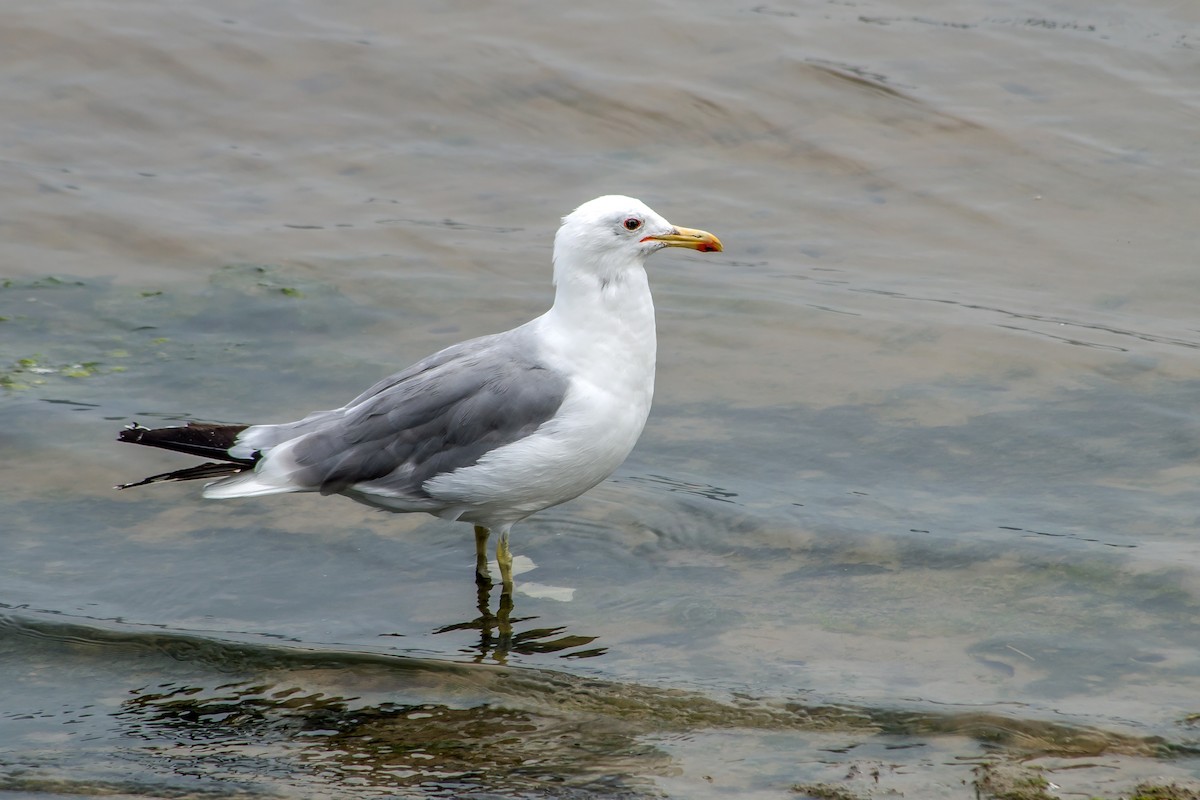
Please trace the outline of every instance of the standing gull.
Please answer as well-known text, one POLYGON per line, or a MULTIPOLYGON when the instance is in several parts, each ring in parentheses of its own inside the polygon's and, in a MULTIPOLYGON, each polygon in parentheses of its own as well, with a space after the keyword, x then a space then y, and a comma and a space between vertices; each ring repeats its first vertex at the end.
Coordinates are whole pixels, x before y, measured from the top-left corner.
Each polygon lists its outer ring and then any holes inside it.
POLYGON ((245 426, 196 423, 154 430, 134 424, 121 431, 118 440, 178 451, 219 461, 150 477, 118 489, 162 481, 219 478, 203 488, 205 498, 232 498, 295 492, 335 493, 394 512, 422 512, 475 524, 477 582, 489 584, 485 549, 491 530, 499 533, 496 554, 505 590, 511 591, 512 561, 507 538, 513 524, 538 511, 576 497, 604 480, 624 461, 641 434, 653 397, 656 349, 654 310, 643 261, 651 254, 669 246, 704 251, 722 251, 721 241, 708 232, 674 226, 636 198, 606 195, 586 203, 564 218, 555 238, 553 255, 554 303, 546 313, 514 329, 453 345, 379 382, 341 408, 316 412, 296 422, 245 426))

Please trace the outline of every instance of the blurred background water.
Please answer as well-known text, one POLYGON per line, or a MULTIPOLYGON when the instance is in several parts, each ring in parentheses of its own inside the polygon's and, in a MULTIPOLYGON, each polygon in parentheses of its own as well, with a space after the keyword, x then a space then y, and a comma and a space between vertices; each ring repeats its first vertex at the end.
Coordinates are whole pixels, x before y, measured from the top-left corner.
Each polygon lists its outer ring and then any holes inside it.
POLYGON ((1200 198, 1200 6, 1171 2, 862 0, 797 3, 434 4, 103 0, 9 1, 0 10, 0 656, 0 792, 11 796, 252 797, 797 797, 796 786, 837 785, 860 796, 969 797, 980 769, 1009 760, 1040 766, 1064 794, 1117 796, 1142 779, 1195 780, 1200 708, 1200 457, 1197 202, 1200 198), (379 377, 459 339, 512 327, 546 308, 556 219, 590 197, 615 192, 637 195, 674 222, 716 232, 727 252, 703 257, 666 253, 649 263, 660 323, 657 404, 638 449, 610 482, 518 526, 512 544, 523 570, 506 627, 496 597, 475 592, 470 528, 310 495, 205 503, 191 484, 113 492, 111 486, 188 462, 113 442, 127 421, 277 422, 343 403, 379 377))

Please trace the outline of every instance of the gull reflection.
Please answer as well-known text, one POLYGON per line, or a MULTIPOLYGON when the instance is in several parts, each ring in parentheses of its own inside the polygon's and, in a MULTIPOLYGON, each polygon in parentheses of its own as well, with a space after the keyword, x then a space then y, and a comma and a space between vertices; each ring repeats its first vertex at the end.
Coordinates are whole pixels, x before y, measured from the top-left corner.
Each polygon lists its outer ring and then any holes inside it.
MULTIPOLYGON (((476 607, 478 615, 472 619, 443 626, 434 630, 435 635, 466 631, 478 631, 477 643, 461 651, 470 654, 475 663, 490 661, 500 664, 507 664, 510 655, 558 654, 566 658, 587 658, 605 654, 606 648, 600 647, 586 648, 598 638, 567 633, 565 626, 534 627, 522 625, 540 618, 536 616, 514 617, 514 592, 510 583, 502 583, 495 612, 491 611, 491 598, 494 585, 490 583, 481 583, 476 588, 476 607)), ((521 583, 516 592, 534 598, 567 601, 573 599, 574 589, 531 583, 521 583)), ((536 568, 531 559, 518 555, 513 562, 513 574, 520 574, 536 568)))

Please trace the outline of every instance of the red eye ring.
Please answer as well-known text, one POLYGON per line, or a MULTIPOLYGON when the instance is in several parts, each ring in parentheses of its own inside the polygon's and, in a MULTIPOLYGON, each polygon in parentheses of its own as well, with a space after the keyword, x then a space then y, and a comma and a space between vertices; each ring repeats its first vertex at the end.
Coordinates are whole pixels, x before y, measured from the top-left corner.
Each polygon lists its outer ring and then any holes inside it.
POLYGON ((634 217, 626 218, 623 224, 626 230, 635 231, 640 228, 643 224, 641 220, 634 217))

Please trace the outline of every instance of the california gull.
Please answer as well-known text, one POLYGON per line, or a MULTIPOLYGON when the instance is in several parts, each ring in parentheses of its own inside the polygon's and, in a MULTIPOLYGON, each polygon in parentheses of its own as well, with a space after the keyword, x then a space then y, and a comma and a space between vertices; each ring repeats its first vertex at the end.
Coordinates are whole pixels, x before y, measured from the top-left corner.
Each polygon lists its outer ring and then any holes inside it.
POLYGON ((606 195, 585 203, 563 219, 555 238, 553 255, 554 303, 546 313, 516 328, 453 345, 375 384, 342 408, 312 413, 297 422, 246 426, 198 423, 155 429, 134 424, 121 431, 118 440, 217 459, 198 466, 157 475, 118 488, 168 481, 217 478, 202 491, 210 499, 304 492, 345 495, 360 502, 396 512, 421 512, 475 524, 477 581, 489 584, 485 547, 491 530, 498 531, 497 559, 505 589, 512 589, 512 559, 507 540, 513 524, 536 512, 578 496, 608 477, 627 457, 643 430, 653 396, 656 352, 655 316, 644 263, 648 255, 670 246, 707 252, 723 250, 719 239, 708 232, 674 226, 637 199, 606 195))

